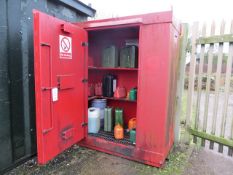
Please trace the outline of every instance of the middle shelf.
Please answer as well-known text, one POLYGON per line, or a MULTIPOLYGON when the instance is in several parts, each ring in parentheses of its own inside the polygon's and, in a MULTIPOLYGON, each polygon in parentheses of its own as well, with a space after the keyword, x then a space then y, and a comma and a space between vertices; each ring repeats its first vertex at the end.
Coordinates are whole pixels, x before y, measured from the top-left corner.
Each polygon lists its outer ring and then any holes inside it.
POLYGON ((101 98, 110 100, 123 101, 128 102, 132 102, 136 103, 138 101, 136 100, 130 100, 126 98, 119 98, 111 97, 97 96, 91 96, 93 97, 88 97, 88 101, 91 100, 101 98))
POLYGON ((124 71, 138 71, 138 68, 130 68, 116 67, 100 67, 88 66, 88 69, 91 70, 109 70, 124 71))

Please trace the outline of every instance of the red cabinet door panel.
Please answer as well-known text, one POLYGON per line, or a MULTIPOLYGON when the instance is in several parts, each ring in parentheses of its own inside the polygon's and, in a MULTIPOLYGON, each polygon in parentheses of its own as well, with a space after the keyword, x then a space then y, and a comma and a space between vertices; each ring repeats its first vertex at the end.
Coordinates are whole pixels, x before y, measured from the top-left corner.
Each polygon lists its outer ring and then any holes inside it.
POLYGON ((86 31, 70 23, 66 22, 45 14, 38 11, 33 11, 34 15, 34 57, 35 79, 36 109, 37 140, 38 160, 39 164, 44 164, 66 149, 84 138, 84 129, 82 126, 85 114, 86 85, 82 81, 85 77, 86 68, 85 60, 86 50, 83 42, 87 42, 87 35, 86 31))

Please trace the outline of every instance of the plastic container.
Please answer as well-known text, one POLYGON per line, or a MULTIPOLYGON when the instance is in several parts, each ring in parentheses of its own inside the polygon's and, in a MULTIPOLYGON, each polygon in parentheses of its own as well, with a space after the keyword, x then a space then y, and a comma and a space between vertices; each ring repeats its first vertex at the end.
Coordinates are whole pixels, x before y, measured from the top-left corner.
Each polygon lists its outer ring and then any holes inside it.
POLYGON ((95 84, 95 88, 94 86, 95 91, 95 95, 98 96, 102 96, 102 83, 99 83, 95 84))
POLYGON ((94 96, 95 94, 95 90, 93 85, 91 83, 88 87, 88 96, 91 97, 89 96, 94 96))
POLYGON ((114 135, 115 139, 123 139, 124 137, 124 132, 123 127, 119 124, 117 124, 114 128, 114 135))
POLYGON ((106 99, 95 99, 92 101, 92 105, 90 106, 97 108, 101 109, 100 110, 100 127, 103 128, 104 126, 104 108, 106 108, 106 103, 107 103, 106 99))
POLYGON ((114 97, 117 98, 125 98, 127 96, 126 89, 123 87, 117 87, 115 92, 114 93, 114 97))
POLYGON ((130 142, 133 144, 137 143, 136 142, 136 129, 132 129, 131 131, 130 129, 130 142))
POLYGON ((101 109, 92 107, 88 109, 88 133, 98 133, 100 129, 100 110, 101 109))
POLYGON ((129 93, 129 100, 132 100, 133 101, 137 99, 137 90, 138 89, 134 88, 130 90, 129 93))
POLYGON ((136 127, 136 118, 134 117, 135 118, 131 118, 128 123, 128 128, 129 130, 137 128, 136 127))
POLYGON ((102 92, 103 96, 108 97, 113 97, 114 93, 116 89, 117 84, 117 80, 115 76, 114 75, 106 74, 108 75, 104 75, 103 80, 102 87, 103 91, 102 92))
POLYGON ((115 125, 120 124, 123 128, 123 109, 117 108, 115 110, 115 125))

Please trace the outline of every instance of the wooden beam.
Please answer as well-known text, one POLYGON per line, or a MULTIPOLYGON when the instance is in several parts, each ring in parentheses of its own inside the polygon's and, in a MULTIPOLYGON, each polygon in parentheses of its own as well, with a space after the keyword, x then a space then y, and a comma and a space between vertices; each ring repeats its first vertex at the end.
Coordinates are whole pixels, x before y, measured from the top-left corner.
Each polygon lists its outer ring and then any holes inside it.
POLYGON ((212 141, 216 143, 222 144, 223 145, 228 146, 233 148, 233 140, 228 139, 214 135, 210 134, 200 131, 199 131, 189 128, 188 130, 190 133, 191 134, 198 137, 203 138, 207 140, 212 141))
POLYGON ((201 37, 197 39, 196 43, 199 44, 211 44, 218 43, 231 42, 229 43, 233 42, 233 34, 225 34, 223 35, 218 35, 206 37, 201 37))

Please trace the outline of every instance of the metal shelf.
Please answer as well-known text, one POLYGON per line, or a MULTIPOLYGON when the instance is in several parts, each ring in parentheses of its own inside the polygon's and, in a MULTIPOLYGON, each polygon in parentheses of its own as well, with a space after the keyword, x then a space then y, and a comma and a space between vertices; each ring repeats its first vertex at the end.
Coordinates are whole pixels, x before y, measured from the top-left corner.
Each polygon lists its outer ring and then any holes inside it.
POLYGON ((93 97, 88 97, 88 101, 91 100, 100 98, 105 99, 112 100, 121 101, 128 102, 132 102, 136 103, 138 101, 134 100, 130 100, 126 98, 120 98, 110 97, 96 96, 91 96, 93 97))
POLYGON ((138 71, 138 68, 129 68, 115 67, 117 68, 113 67, 99 67, 89 66, 88 69, 91 70, 105 70, 120 71, 138 71))
POLYGON ((129 134, 128 132, 124 132, 124 138, 120 140, 116 140, 114 137, 114 136, 113 132, 106 132, 102 130, 98 131, 100 132, 93 134, 95 133, 90 133, 87 135, 92 136, 104 139, 105 140, 113 142, 122 144, 127 145, 131 145, 135 146, 135 144, 131 143, 129 138, 129 134))

